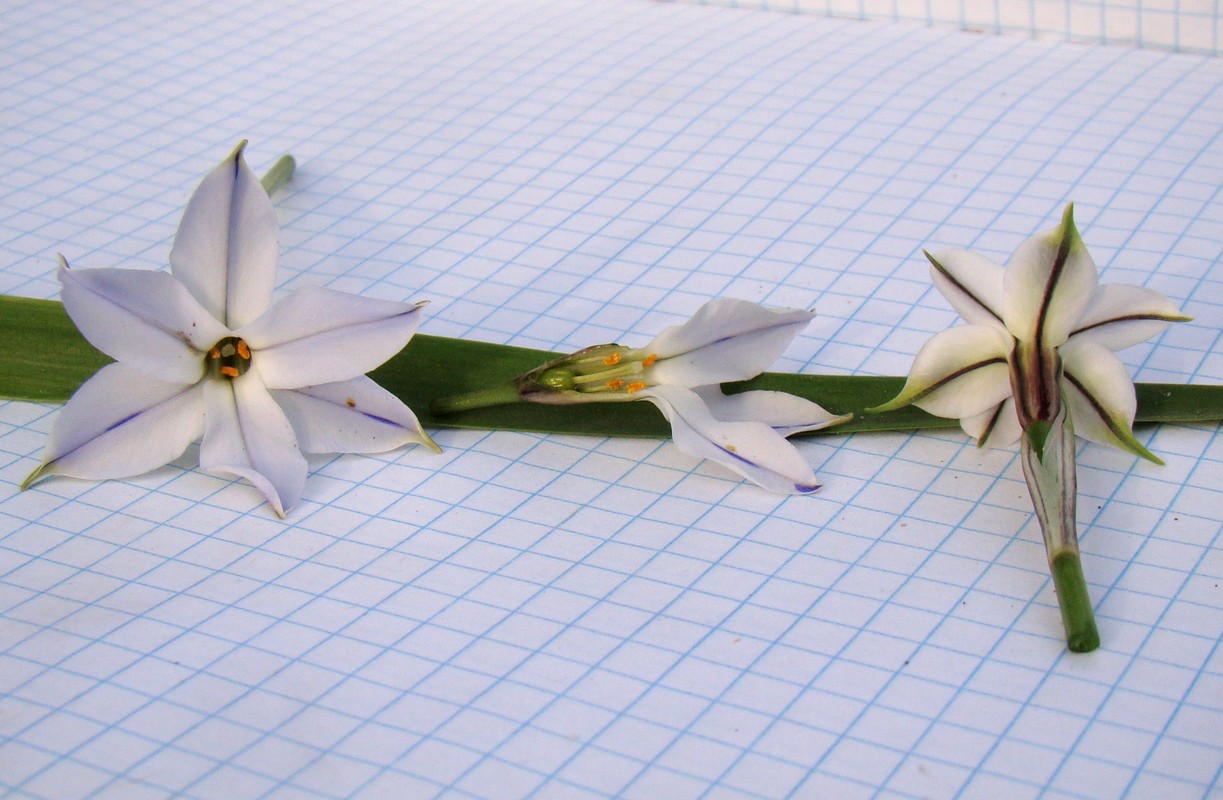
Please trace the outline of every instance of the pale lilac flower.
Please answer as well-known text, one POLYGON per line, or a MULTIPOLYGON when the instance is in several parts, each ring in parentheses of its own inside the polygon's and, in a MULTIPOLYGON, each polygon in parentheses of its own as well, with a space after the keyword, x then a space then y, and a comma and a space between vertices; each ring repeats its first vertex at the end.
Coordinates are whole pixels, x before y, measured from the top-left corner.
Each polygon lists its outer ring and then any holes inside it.
POLYGON ((119 478, 141 474, 169 462, 202 437, 200 464, 203 470, 242 477, 258 488, 281 517, 302 497, 308 467, 302 452, 379 452, 416 442, 435 447, 408 407, 364 375, 404 347, 417 328, 422 305, 364 298, 318 287, 301 288, 272 305, 279 231, 271 200, 242 157, 243 144, 205 178, 188 203, 170 254, 170 272, 116 269, 73 270, 60 258, 63 305, 84 336, 117 362, 103 368, 77 391, 56 418, 42 463, 22 485, 56 474, 89 479, 119 478))

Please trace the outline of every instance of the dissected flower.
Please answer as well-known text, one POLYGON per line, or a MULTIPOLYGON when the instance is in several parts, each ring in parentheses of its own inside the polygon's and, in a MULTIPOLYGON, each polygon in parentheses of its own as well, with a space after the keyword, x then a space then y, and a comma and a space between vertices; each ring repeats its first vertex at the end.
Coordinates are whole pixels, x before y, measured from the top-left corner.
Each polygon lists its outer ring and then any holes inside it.
POLYGON ((22 486, 54 474, 93 479, 128 477, 169 463, 201 436, 200 463, 204 470, 243 477, 259 489, 280 517, 300 499, 308 470, 303 452, 380 452, 415 442, 435 447, 408 407, 364 375, 405 346, 418 325, 422 303, 407 304, 356 296, 319 287, 302 287, 272 306, 279 230, 270 199, 242 157, 244 143, 205 178, 188 203, 170 254, 170 272, 116 269, 73 270, 60 258, 63 305, 84 337, 117 362, 103 368, 77 391, 57 416, 42 463, 22 486))
POLYGON ((594 346, 551 362, 519 377, 512 383, 514 399, 553 405, 647 400, 659 408, 671 424, 674 443, 685 453, 718 462, 766 489, 781 493, 807 493, 820 486, 810 465, 784 438, 798 432, 818 430, 851 418, 831 414, 813 402, 782 392, 757 390, 728 395, 719 388, 720 383, 750 379, 764 370, 811 321, 813 311, 769 309, 747 301, 718 298, 705 304, 687 323, 666 329, 642 349, 611 344, 594 346))

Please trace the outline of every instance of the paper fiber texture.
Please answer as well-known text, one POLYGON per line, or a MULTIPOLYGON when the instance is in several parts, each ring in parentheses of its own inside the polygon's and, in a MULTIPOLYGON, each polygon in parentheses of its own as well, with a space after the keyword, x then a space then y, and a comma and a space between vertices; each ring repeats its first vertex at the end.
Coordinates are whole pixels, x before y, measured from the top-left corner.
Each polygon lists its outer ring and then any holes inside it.
MULTIPOLYGON (((372 797, 545 798, 950 797, 1202 797, 1218 791, 1223 752, 1222 445, 1215 424, 1138 429, 1163 468, 1093 445, 1079 448, 1079 534, 1104 646, 1088 656, 1067 654, 1038 529, 1014 451, 979 451, 959 432, 824 437, 797 444, 826 484, 813 496, 778 499, 659 440, 610 440, 495 432, 439 431, 440 457, 423 450, 315 459, 304 502, 280 523, 249 486, 194 470, 195 452, 143 478, 95 484, 56 478, 17 494, 43 447, 55 408, 7 402, 0 414, 0 783, 14 797, 372 797)), ((900 376, 924 339, 956 318, 930 284, 921 248, 969 247, 1002 262, 1025 237, 1054 226, 1068 200, 1104 279, 1158 288, 1195 319, 1121 355, 1139 381, 1220 382, 1223 226, 1223 64, 1206 58, 762 12, 644 2, 203 4, 55 5, 14 0, 0 14, 0 292, 54 298, 56 251, 77 267, 164 268, 175 225, 194 185, 243 137, 256 170, 291 151, 300 169, 275 200, 282 228, 280 292, 307 284, 431 304, 420 332, 558 350, 609 341, 640 345, 717 295, 820 311, 774 369, 900 376)))

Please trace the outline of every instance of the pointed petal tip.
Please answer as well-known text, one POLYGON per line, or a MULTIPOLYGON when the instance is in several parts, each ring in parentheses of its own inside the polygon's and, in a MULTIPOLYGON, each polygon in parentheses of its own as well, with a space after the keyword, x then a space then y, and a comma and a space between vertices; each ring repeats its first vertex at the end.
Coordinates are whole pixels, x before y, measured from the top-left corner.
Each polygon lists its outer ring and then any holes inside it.
POLYGON ((428 433, 422 429, 419 431, 420 437, 416 442, 427 447, 437 454, 442 454, 443 450, 433 439, 428 433))
MULTIPOLYGON (((882 404, 863 409, 863 413, 868 414, 874 414, 885 413, 897 410, 910 404, 910 401, 903 392, 892 399, 882 404)), ((852 418, 853 414, 847 415, 852 418)))
POLYGON ((804 484, 796 483, 794 486, 796 493, 803 494, 810 494, 821 488, 822 484, 818 483, 804 484))
POLYGON ((19 486, 19 491, 24 491, 43 478, 50 477, 50 473, 46 473, 47 469, 51 463, 44 461, 37 467, 23 480, 19 486))

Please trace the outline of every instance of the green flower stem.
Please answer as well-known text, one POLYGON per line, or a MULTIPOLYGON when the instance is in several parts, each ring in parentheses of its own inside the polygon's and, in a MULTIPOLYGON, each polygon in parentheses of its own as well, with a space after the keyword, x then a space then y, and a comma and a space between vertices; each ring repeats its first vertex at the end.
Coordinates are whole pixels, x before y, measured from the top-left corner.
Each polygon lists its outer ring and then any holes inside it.
POLYGON ((1049 559, 1050 569, 1062 617, 1068 649, 1073 652, 1084 653, 1095 650, 1100 645, 1100 637, 1095 623, 1091 600, 1088 593, 1079 553, 1067 550, 1056 554, 1049 559))
POLYGON ((438 416, 447 416, 461 412, 523 402, 515 386, 511 382, 488 388, 440 398, 430 402, 429 409, 431 413, 438 416))
POLYGON ((1074 428, 1063 403, 1054 420, 1037 420, 1024 432, 1020 442, 1021 464, 1043 536, 1064 626, 1067 645, 1072 652, 1088 652, 1099 647, 1099 637, 1079 555, 1076 525, 1077 487, 1074 428))
POLYGON ((261 183, 266 192, 270 195, 290 180, 295 170, 296 162, 291 155, 286 154, 280 157, 262 178, 261 183))

